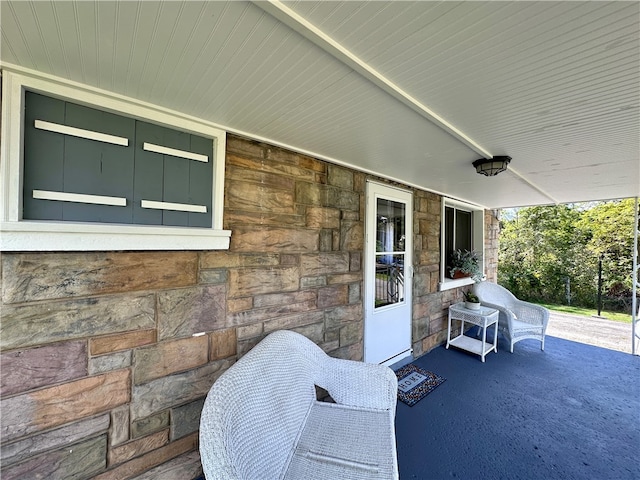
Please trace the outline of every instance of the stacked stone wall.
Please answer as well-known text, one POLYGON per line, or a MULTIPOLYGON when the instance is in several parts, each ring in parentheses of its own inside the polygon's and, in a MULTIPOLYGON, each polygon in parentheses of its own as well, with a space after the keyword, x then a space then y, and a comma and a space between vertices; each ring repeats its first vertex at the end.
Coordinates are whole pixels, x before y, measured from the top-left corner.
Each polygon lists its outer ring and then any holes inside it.
MULTIPOLYGON (((2 280, 0 355, 2 480, 33 478, 195 478, 201 471, 197 452, 199 415, 208 389, 225 370, 272 330, 292 329, 310 338, 332 356, 360 360, 363 354, 363 273, 365 188, 366 174, 248 139, 229 136, 227 143, 224 227, 233 231, 229 251, 175 252, 3 253, 0 260, 2 280)), ((446 308, 461 298, 458 290, 438 292, 440 252, 440 196, 414 189, 415 275, 413 285, 413 346, 416 357, 444 341, 446 333, 446 308)))
POLYGON ((487 281, 497 283, 499 245, 500 227, 500 210, 485 210, 485 247, 485 272, 487 276, 487 281))

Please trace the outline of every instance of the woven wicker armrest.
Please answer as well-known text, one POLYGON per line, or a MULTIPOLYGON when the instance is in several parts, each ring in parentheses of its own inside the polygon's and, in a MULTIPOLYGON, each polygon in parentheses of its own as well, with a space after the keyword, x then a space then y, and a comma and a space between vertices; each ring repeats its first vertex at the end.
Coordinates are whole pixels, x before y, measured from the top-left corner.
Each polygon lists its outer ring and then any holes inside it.
POLYGON ((510 319, 516 319, 516 315, 513 310, 511 305, 507 306, 498 304, 491 303, 483 300, 482 305, 489 308, 492 308, 499 311, 499 315, 500 321, 505 322, 510 319))
POLYGON ((549 313, 547 309, 541 306, 522 301, 518 301, 512 306, 512 310, 518 320, 528 323, 546 327, 549 317, 549 313))
POLYGON ((323 386, 337 403, 357 407, 388 410, 395 408, 397 400, 397 379, 394 373, 390 368, 380 365, 368 364, 354 361, 337 359, 328 357, 326 371, 326 386, 323 386))

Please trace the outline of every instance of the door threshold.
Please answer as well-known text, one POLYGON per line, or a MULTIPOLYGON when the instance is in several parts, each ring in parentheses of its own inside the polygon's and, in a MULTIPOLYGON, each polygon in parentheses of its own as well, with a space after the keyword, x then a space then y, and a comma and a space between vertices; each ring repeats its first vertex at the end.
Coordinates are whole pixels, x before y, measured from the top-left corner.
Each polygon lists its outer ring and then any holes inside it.
POLYGON ((393 369, 399 368, 409 363, 413 360, 412 349, 407 350, 402 352, 392 357, 381 363, 381 365, 387 366, 393 369))

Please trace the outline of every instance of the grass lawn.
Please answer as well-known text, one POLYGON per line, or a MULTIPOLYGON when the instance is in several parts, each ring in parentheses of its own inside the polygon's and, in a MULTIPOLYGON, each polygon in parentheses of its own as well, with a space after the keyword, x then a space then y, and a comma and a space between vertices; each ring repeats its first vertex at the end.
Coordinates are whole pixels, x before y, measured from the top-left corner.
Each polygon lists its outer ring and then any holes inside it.
MULTIPOLYGON (((539 304, 551 310, 566 313, 585 316, 593 316, 597 315, 597 310, 579 307, 561 305, 539 304)), ((602 311, 601 316, 607 319, 620 322, 631 323, 631 315, 618 312, 612 312, 602 311)))

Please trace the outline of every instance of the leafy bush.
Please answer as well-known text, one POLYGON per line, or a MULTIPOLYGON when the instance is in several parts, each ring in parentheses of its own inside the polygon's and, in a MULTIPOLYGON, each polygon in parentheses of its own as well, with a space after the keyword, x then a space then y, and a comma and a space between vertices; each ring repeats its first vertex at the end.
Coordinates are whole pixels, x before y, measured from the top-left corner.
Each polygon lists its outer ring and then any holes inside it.
POLYGON ((603 293, 609 292, 630 291, 632 278, 634 199, 553 206, 529 207, 506 212, 501 223, 498 275, 498 282, 519 298, 533 302, 577 305, 592 308, 596 306, 598 282, 598 261, 602 257, 603 267, 603 293))

